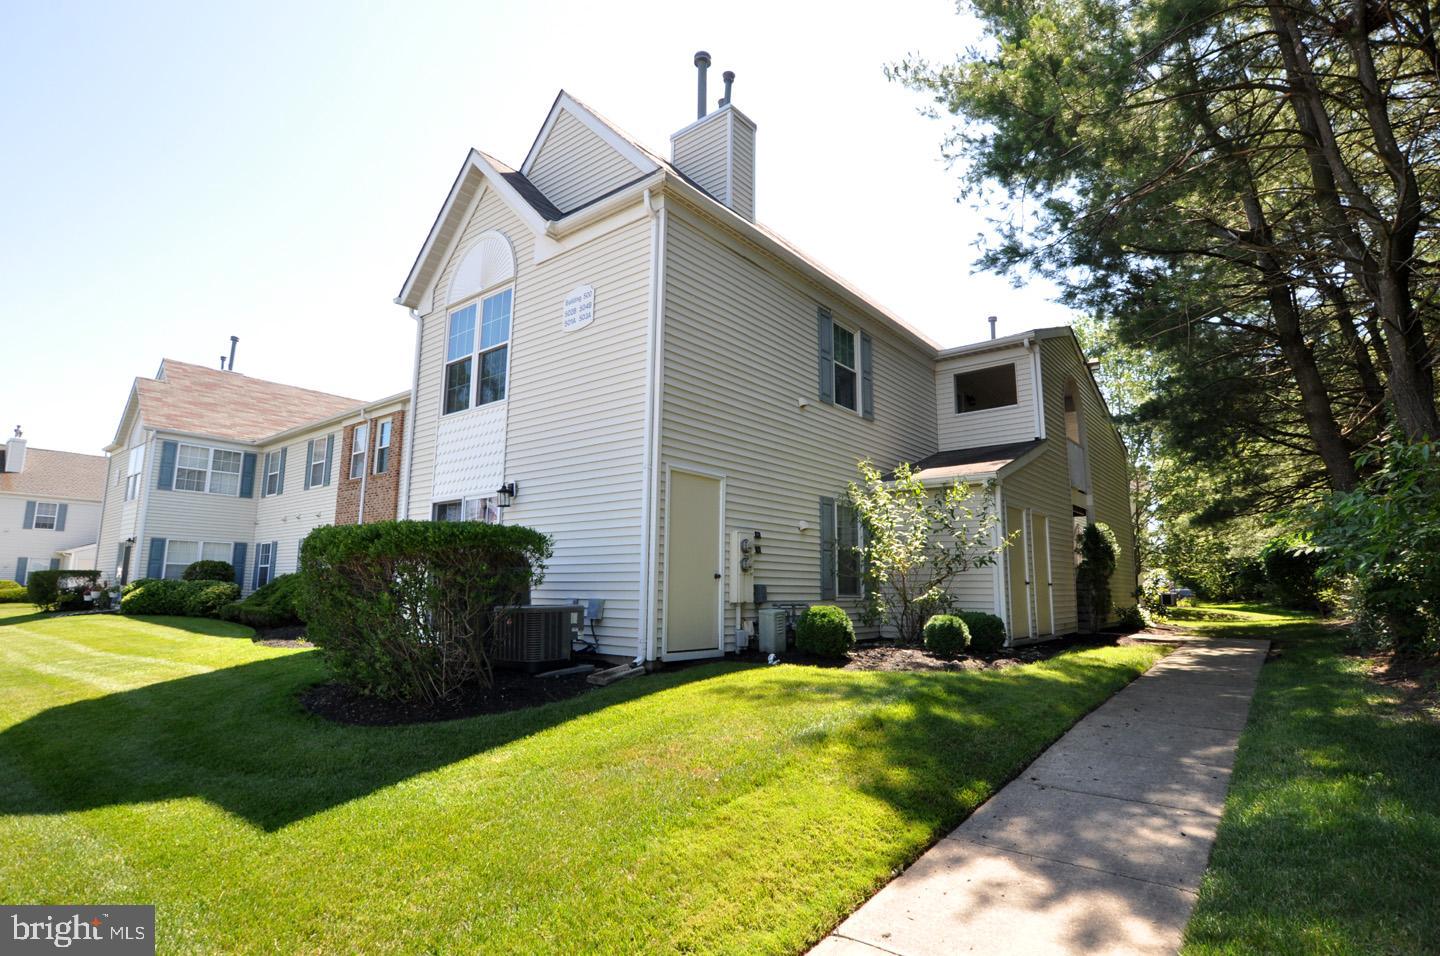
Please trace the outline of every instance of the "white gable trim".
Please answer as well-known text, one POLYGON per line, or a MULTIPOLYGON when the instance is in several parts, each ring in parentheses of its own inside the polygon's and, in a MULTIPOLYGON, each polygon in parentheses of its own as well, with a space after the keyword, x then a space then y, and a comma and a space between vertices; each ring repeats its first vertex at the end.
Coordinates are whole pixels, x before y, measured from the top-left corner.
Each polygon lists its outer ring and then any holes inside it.
POLYGON ((457 211, 456 205, 466 186, 480 179, 497 194, 527 227, 538 237, 545 236, 548 223, 504 178, 481 152, 471 149, 417 257, 395 302, 410 308, 417 308, 420 303, 420 290, 416 285, 419 275, 438 253, 448 253, 449 249, 437 249, 437 243, 443 227, 450 222, 457 211))
POLYGON ((599 137, 609 146, 637 168, 637 175, 649 174, 659 167, 649 155, 628 140, 621 136, 607 123, 565 91, 561 90, 554 103, 519 171, 528 177, 532 167, 547 140, 561 112, 568 112, 599 137))

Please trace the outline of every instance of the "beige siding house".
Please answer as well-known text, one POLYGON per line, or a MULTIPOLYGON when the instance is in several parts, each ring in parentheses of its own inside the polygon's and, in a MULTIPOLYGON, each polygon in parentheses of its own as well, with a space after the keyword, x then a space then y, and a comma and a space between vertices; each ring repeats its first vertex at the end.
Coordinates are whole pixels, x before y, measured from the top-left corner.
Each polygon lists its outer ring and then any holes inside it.
POLYGON ((576 98, 562 91, 518 170, 476 150, 468 154, 398 296, 417 324, 417 347, 401 511, 414 519, 499 521, 529 525, 553 536, 554 552, 537 603, 601 599, 605 611, 594 627, 602 652, 647 660, 718 656, 752 639, 759 607, 832 601, 857 611, 862 588, 848 551, 860 532, 842 498, 859 460, 919 466, 927 482, 995 483, 995 507, 1018 543, 998 566, 972 572, 955 586, 960 604, 1004 617, 1013 642, 1042 639, 1076 629, 1073 538, 1077 521, 1100 520, 1113 526, 1125 551, 1115 585, 1117 606, 1133 603, 1132 539, 1123 449, 1073 334, 1063 327, 943 349, 754 220, 756 124, 727 101, 674 134, 669 161, 644 149, 576 98), (742 538, 754 549, 742 564, 742 538))
MULTIPOLYGON (((108 579, 120 584, 141 578, 177 578, 194 560, 225 560, 235 565, 236 581, 247 592, 297 567, 300 541, 315 527, 335 523, 337 490, 348 463, 339 460, 344 429, 368 420, 373 410, 401 411, 408 406, 408 394, 367 402, 166 359, 154 378, 136 378, 112 442, 96 558, 108 579)), ((391 460, 386 467, 399 469, 404 463, 391 460)))
POLYGON ((93 568, 83 561, 89 558, 98 534, 106 468, 104 457, 29 447, 18 426, 15 435, 0 446, 0 579, 25 583, 30 572, 55 568, 93 568))

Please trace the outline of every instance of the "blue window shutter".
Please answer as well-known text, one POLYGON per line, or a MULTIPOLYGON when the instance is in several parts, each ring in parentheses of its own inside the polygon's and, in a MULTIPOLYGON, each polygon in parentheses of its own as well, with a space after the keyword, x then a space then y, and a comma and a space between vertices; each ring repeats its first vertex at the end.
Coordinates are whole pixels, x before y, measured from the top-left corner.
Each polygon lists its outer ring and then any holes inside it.
POLYGON ((234 569, 234 582, 243 589, 245 577, 245 564, 247 549, 247 544, 243 542, 234 542, 232 550, 232 565, 234 569))
POLYGON ((873 365, 872 342, 871 337, 866 333, 862 332, 860 338, 861 408, 863 417, 867 419, 874 419, 873 374, 873 365))
POLYGON ((261 462, 261 480, 259 497, 264 498, 268 496, 268 476, 271 471, 271 466, 275 453, 266 451, 261 462))
POLYGON ((28 566, 28 558, 24 557, 18 557, 16 565, 16 582, 22 585, 25 585, 28 566))
POLYGON ((334 434, 332 433, 326 436, 326 447, 323 482, 323 486, 329 486, 331 481, 334 445, 334 434))
POLYGON ((60 570, 60 560, 57 556, 50 559, 49 569, 53 571, 54 570, 60 570))
POLYGON ((257 542, 257 558, 254 567, 252 577, 252 589, 260 588, 260 573, 263 545, 257 542))
POLYGON ((270 566, 269 577, 271 581, 277 576, 278 568, 278 542, 272 541, 270 545, 271 550, 270 555, 270 566))
POLYGON ((303 489, 308 490, 311 486, 311 464, 313 460, 314 440, 307 441, 307 446, 304 467, 304 478, 303 489))
POLYGON ((279 473, 278 477, 276 495, 283 494, 285 477, 286 463, 286 448, 282 447, 279 452, 279 473))
POLYGON ((836 595, 836 568, 835 499, 828 497, 820 497, 820 593, 822 601, 834 599, 836 595))
POLYGON ((164 560, 166 545, 166 538, 152 537, 150 541, 150 548, 148 556, 147 577, 153 579, 164 578, 164 560))
POLYGON ((242 459, 242 468, 240 486, 240 497, 250 498, 254 496, 255 473, 256 469, 257 457, 255 453, 244 453, 242 459))
POLYGON ((173 490, 173 486, 178 450, 178 443, 173 441, 163 441, 161 447, 161 454, 157 484, 158 490, 173 490))
POLYGON ((25 505, 23 523, 22 527, 25 529, 33 529, 37 502, 33 501, 26 501, 25 505))
POLYGON ((833 364, 833 323, 830 311, 822 306, 817 308, 818 352, 819 356, 819 399, 826 404, 833 404, 834 379, 833 364))
POLYGON ((68 510, 68 504, 64 503, 58 505, 55 531, 64 531, 65 529, 68 510))

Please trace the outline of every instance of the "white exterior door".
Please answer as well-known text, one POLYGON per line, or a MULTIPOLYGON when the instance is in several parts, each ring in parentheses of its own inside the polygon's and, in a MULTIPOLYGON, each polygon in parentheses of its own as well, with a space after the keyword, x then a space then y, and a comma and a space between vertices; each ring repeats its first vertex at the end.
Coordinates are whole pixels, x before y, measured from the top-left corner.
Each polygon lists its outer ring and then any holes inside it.
POLYGON ((716 476, 675 469, 669 471, 666 517, 664 625, 664 657, 676 657, 716 655, 723 651, 721 624, 722 615, 723 521, 723 479, 716 476))

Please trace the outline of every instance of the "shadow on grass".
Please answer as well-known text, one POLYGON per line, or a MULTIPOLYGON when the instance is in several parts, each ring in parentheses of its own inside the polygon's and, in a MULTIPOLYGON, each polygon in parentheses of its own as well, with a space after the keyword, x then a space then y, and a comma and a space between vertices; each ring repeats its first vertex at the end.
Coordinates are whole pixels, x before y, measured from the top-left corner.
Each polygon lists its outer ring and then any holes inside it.
POLYGON ((316 653, 290 654, 55 707, 0 732, 0 762, 13 770, 0 776, 0 814, 56 814, 107 806, 199 796, 266 830, 273 830, 424 772, 433 770, 618 703, 717 675, 717 668, 694 668, 625 682, 564 701, 514 713, 391 728, 337 725, 304 711, 297 701, 299 690, 327 676, 316 653), (24 781, 10 780, 15 770, 24 781))
POLYGON ((0 613, 0 627, 15 625, 52 618, 54 615, 48 612, 38 611, 21 613, 6 615, 0 613))

